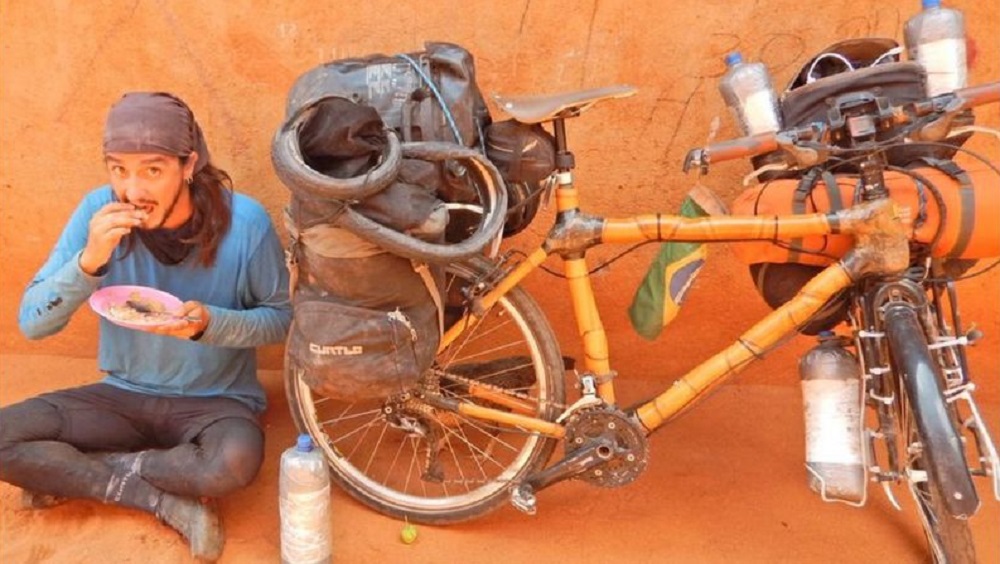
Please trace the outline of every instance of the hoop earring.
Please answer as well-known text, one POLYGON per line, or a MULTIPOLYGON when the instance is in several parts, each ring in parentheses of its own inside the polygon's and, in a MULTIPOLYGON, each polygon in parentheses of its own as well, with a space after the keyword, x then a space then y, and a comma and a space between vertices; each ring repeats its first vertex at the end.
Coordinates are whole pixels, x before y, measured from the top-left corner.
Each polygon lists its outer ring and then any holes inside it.
POLYGON ((185 182, 189 185, 193 182, 193 178, 191 177, 187 177, 189 178, 185 178, 185 182))

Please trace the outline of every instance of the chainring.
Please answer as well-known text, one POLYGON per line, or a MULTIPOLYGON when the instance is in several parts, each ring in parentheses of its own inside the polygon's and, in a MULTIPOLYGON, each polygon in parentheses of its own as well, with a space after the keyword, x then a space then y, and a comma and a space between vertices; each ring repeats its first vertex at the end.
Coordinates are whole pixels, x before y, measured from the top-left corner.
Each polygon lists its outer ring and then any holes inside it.
POLYGON ((631 483, 644 471, 648 460, 648 442, 642 429, 632 422, 624 412, 608 406, 579 409, 566 422, 566 443, 571 452, 587 447, 601 440, 605 440, 613 445, 614 452, 610 459, 576 476, 577 478, 601 487, 618 487, 631 483))

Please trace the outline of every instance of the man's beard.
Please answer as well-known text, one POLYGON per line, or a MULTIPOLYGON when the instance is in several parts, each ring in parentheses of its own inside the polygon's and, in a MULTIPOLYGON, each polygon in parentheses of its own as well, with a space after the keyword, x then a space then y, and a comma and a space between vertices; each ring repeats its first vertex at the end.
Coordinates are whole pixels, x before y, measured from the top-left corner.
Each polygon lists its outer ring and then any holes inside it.
POLYGON ((176 192, 174 197, 166 209, 159 223, 154 226, 142 226, 141 229, 150 230, 161 229, 173 213, 178 203, 183 191, 183 187, 176 192))
POLYGON ((177 192, 167 208, 159 224, 154 227, 143 227, 137 231, 137 236, 158 261, 167 265, 173 265, 182 262, 189 254, 194 245, 189 240, 194 234, 192 218, 188 218, 182 225, 175 228, 164 228, 163 226, 174 211, 179 201, 183 188, 177 192))

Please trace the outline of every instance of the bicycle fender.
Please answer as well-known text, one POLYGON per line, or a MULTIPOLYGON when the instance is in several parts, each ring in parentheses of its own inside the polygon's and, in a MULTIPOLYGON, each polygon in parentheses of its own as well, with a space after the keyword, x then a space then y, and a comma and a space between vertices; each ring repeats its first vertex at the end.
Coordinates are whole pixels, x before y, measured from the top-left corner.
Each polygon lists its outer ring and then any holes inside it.
POLYGON ((947 510, 956 518, 970 518, 979 508, 979 499, 969 471, 961 439, 948 414, 938 375, 938 367, 931 355, 917 314, 913 307, 903 304, 888 305, 885 315, 885 325, 888 344, 896 369, 900 371, 904 389, 910 403, 922 444, 931 486, 938 488, 947 510))

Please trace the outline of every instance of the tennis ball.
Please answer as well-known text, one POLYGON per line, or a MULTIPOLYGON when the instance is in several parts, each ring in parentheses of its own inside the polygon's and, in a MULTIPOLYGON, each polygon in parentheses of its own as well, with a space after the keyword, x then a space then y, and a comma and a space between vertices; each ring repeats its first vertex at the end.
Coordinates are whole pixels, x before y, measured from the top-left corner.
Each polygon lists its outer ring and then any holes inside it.
POLYGON ((403 543, 408 545, 413 543, 417 539, 418 533, 417 529, 413 524, 407 523, 402 529, 400 535, 401 540, 403 543))

